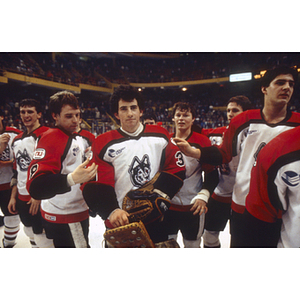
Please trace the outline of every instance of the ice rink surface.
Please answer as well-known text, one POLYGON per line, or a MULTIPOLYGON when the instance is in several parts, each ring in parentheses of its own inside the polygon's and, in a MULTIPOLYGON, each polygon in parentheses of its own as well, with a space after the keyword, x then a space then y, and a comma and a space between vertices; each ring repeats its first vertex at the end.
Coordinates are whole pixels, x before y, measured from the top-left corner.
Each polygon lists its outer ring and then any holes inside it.
MULTIPOLYGON (((103 248, 103 234, 105 230, 104 224, 102 220, 99 216, 98 216, 94 218, 90 217, 89 237, 89 241, 91 248, 103 248)), ((17 243, 14 248, 31 248, 28 237, 26 236, 24 232, 22 222, 21 224, 20 231, 19 231, 17 239, 17 243)), ((228 224, 224 232, 221 233, 220 236, 222 248, 228 248, 230 243, 230 238, 228 228, 228 224)), ((178 240, 179 246, 183 248, 182 238, 180 232, 178 236, 178 240)), ((4 226, 0 230, 0 236, 1 240, 2 241, 3 235, 3 231, 4 226)), ((2 243, 1 241, 1 247, 2 247, 2 243)))

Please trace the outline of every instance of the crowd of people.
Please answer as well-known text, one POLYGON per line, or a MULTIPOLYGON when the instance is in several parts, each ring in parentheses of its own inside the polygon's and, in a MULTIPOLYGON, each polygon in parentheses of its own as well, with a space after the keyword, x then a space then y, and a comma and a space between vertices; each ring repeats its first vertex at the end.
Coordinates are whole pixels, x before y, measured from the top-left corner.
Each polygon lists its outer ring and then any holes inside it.
POLYGON ((107 232, 113 231, 112 240, 106 240, 106 247, 133 247, 141 242, 132 238, 132 224, 134 223, 152 247, 176 247, 177 233, 182 232, 185 248, 199 248, 202 239, 206 248, 220 247, 219 234, 230 219, 230 247, 300 247, 298 219, 299 177, 300 172, 298 136, 300 121, 300 113, 291 111, 289 106, 298 78, 297 70, 282 65, 267 71, 261 81, 261 90, 264 100, 262 108, 253 108, 253 104, 244 94, 231 97, 226 104, 227 123, 219 121, 211 126, 201 126, 197 120, 199 113, 193 104, 181 101, 174 103, 168 111, 168 120, 173 123, 173 132, 164 128, 159 117, 148 104, 141 93, 130 85, 121 85, 115 89, 109 100, 109 114, 116 126, 96 136, 81 128, 83 107, 75 95, 67 91, 58 92, 52 95, 47 103, 47 116, 53 118, 46 125, 42 124, 43 109, 41 103, 34 99, 24 99, 17 104, 10 105, 10 111, 19 116, 21 127, 16 128, 11 125, 5 109, 1 111, 0 128, 1 175, 0 179, 2 216, 0 226, 4 226, 3 247, 14 247, 21 222, 32 246, 43 248, 89 248, 89 218, 98 215, 103 219, 107 232), (291 147, 283 147, 288 142, 291 147))

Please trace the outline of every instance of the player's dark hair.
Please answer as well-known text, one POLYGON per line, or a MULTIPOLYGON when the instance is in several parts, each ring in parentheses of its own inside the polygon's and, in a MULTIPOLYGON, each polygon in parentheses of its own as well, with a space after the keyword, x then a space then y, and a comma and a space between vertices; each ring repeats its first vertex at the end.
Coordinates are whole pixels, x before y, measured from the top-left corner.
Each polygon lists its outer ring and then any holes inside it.
POLYGON ((228 100, 227 105, 230 103, 234 102, 242 107, 243 111, 245 111, 252 108, 252 106, 251 102, 248 97, 247 97, 243 95, 240 95, 232 97, 228 100))
POLYGON ((35 108, 37 112, 38 113, 42 112, 42 107, 39 101, 38 101, 34 99, 25 99, 21 100, 19 105, 20 109, 22 107, 28 106, 29 107, 35 107, 35 108))
POLYGON ((156 123, 157 121, 157 119, 155 114, 153 113, 145 113, 147 114, 143 114, 142 117, 143 121, 147 120, 145 119, 154 120, 156 123))
POLYGON ((79 105, 78 100, 76 96, 70 92, 66 91, 63 91, 56 93, 50 97, 49 107, 49 111, 51 115, 53 113, 56 115, 61 113, 61 110, 64 105, 69 105, 73 108, 75 109, 79 108, 79 105))
POLYGON ((136 99, 138 104, 139 109, 142 111, 144 110, 144 100, 140 92, 130 85, 121 85, 116 88, 115 89, 110 99, 110 110, 111 114, 113 114, 118 113, 119 103, 120 99, 121 99, 127 102, 130 102, 136 99))
POLYGON ((175 115, 176 110, 179 109, 181 111, 186 111, 191 112, 193 118, 197 117, 196 116, 196 111, 194 107, 194 106, 189 103, 185 102, 178 102, 174 104, 172 110, 172 117, 176 116, 175 115))
POLYGON ((268 70, 266 72, 262 78, 261 81, 261 86, 263 87, 267 87, 270 85, 271 81, 275 79, 277 76, 282 75, 291 74, 294 80, 295 84, 296 84, 298 76, 298 73, 296 69, 287 66, 281 65, 283 66, 278 66, 268 70))

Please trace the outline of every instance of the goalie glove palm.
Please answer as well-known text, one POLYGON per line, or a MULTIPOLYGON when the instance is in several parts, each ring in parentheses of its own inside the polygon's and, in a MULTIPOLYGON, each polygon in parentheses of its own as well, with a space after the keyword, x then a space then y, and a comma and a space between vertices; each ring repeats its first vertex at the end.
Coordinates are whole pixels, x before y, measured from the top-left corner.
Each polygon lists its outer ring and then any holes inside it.
POLYGON ((136 222, 141 221, 146 224, 159 220, 161 221, 165 212, 170 208, 171 202, 157 193, 152 191, 146 190, 141 190, 139 189, 128 192, 124 199, 122 209, 129 213, 129 222, 136 222))

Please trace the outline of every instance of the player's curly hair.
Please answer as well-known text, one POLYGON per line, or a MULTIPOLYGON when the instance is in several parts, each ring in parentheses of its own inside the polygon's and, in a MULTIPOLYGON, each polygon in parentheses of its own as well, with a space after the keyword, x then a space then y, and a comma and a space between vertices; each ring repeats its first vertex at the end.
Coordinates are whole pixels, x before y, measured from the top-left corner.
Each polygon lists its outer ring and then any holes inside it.
POLYGON ((75 109, 79 108, 79 105, 78 100, 76 96, 70 92, 66 91, 62 91, 56 93, 50 97, 49 107, 49 111, 51 114, 54 113, 56 115, 61 113, 61 110, 64 105, 69 105, 73 108, 75 109))
POLYGON ((139 91, 134 88, 133 86, 129 85, 119 85, 114 91, 110 99, 110 110, 111 114, 113 114, 118 113, 119 103, 120 99, 121 99, 127 102, 130 102, 136 99, 140 110, 144 112, 144 105, 145 107, 144 99, 139 91))

